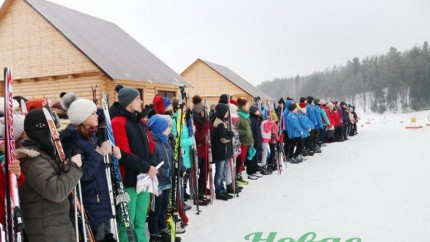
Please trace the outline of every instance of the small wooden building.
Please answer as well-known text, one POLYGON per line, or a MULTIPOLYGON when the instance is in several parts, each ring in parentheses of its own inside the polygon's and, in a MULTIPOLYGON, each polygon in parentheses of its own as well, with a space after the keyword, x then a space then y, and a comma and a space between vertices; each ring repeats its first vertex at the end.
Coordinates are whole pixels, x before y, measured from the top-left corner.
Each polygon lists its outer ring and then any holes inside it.
POLYGON ((248 99, 250 102, 256 97, 260 97, 264 102, 273 101, 273 98, 254 86, 243 78, 228 68, 227 67, 212 63, 201 59, 198 59, 181 73, 181 76, 191 83, 192 87, 189 92, 193 95, 197 94, 207 99, 209 103, 214 104, 218 102, 220 94, 229 94, 235 99, 239 97, 248 99))
MULTIPOLYGON (((5 0, 0 9, 0 67, 11 67, 14 81, 14 95, 19 95, 29 98, 45 98, 53 100, 58 99, 61 92, 76 92, 79 97, 92 99, 91 87, 97 87, 97 98, 101 98, 101 93, 106 92, 111 97, 115 97, 114 86, 118 84, 135 87, 140 91, 145 104, 151 103, 155 94, 160 93, 170 97, 176 95, 180 84, 189 86, 189 83, 115 24, 79 12, 44 0, 5 0)), ((0 80, 4 80, 2 74, 0 80)))

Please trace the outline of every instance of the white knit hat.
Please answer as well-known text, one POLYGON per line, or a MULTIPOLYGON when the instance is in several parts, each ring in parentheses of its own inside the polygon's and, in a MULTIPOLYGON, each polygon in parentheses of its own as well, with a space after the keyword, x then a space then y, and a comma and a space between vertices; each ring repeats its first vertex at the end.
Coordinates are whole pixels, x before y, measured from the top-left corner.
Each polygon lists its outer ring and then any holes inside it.
POLYGON ((93 113, 97 110, 97 109, 96 105, 92 101, 85 99, 75 99, 70 105, 67 111, 67 114, 71 124, 76 125, 78 125, 82 123, 93 113))
MULTIPOLYGON (((13 99, 12 102, 13 100, 13 113, 16 113, 18 111, 20 106, 17 100, 13 99)), ((4 114, 4 97, 0 97, 0 114, 4 114)))
MULTIPOLYGON (((20 138, 24 131, 24 116, 22 115, 14 114, 13 117, 13 122, 14 136, 16 140, 20 138)), ((1 137, 4 137, 5 130, 4 123, 4 118, 1 118, 0 121, 0 133, 1 137)))

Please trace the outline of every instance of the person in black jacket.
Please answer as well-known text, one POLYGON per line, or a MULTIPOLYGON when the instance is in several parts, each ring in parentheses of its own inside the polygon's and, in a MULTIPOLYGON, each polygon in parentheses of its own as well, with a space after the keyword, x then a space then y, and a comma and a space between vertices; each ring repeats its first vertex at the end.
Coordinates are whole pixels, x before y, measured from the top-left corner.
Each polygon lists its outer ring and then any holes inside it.
POLYGON ((253 135, 254 143, 253 149, 248 150, 248 156, 247 165, 246 163, 248 178, 252 180, 255 180, 263 176, 261 174, 259 171, 258 166, 258 158, 261 154, 263 149, 262 148, 262 136, 261 132, 260 123, 259 121, 261 116, 261 112, 258 108, 258 107, 253 105, 249 108, 250 112, 250 116, 251 130, 253 135), (254 150, 254 152, 249 152, 252 150, 254 150))
POLYGON ((227 200, 233 196, 229 195, 226 190, 223 183, 226 166, 228 165, 226 161, 232 158, 233 154, 232 145, 230 144, 234 135, 233 131, 228 131, 227 127, 228 127, 225 121, 228 116, 228 106, 222 103, 218 103, 215 109, 215 113, 216 117, 213 124, 213 128, 211 136, 211 142, 213 162, 215 162, 215 180, 214 178, 215 187, 216 199, 227 200))

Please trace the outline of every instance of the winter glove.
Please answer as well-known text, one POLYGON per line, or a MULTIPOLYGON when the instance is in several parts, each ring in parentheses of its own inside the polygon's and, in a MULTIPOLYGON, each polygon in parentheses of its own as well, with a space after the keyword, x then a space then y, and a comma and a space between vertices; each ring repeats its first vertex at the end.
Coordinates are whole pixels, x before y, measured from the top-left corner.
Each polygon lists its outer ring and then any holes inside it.
POLYGON ((256 150, 253 146, 249 146, 248 154, 247 158, 248 160, 252 160, 255 155, 257 151, 256 150))
POLYGON ((104 142, 101 145, 96 148, 96 151, 100 154, 104 156, 104 155, 111 154, 112 152, 112 144, 108 140, 104 142))
POLYGON ((122 155, 121 156, 121 152, 118 146, 114 146, 112 150, 113 152, 113 156, 117 159, 121 159, 122 155))
POLYGON ((79 168, 80 166, 81 168, 82 164, 81 154, 78 154, 70 158, 71 161, 75 163, 79 168))

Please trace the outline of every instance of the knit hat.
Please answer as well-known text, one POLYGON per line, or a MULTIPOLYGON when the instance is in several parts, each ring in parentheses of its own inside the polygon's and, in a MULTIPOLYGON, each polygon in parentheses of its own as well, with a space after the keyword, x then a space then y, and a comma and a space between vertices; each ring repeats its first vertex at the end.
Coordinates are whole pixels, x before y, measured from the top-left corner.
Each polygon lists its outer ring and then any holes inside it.
POLYGON ((230 104, 237 106, 238 106, 238 102, 236 100, 232 99, 230 99, 230 104))
POLYGON ((259 110, 257 106, 253 105, 251 105, 249 109, 249 112, 252 114, 254 114, 259 110))
POLYGON ((288 110, 291 111, 292 111, 297 108, 296 104, 291 103, 291 104, 288 105, 288 110))
POLYGON ((314 101, 314 97, 310 96, 308 96, 307 99, 309 104, 313 103, 311 102, 314 101))
POLYGON ((115 86, 115 92, 117 93, 124 87, 120 84, 119 84, 115 86))
POLYGON ((118 101, 119 104, 124 108, 128 106, 135 98, 140 96, 140 95, 139 91, 135 88, 131 87, 124 87, 119 90, 117 95, 118 101))
POLYGON ((239 118, 238 112, 237 111, 238 109, 237 102, 233 100, 230 100, 230 109, 231 117, 234 118, 239 118), (234 104, 235 103, 237 104, 234 104))
POLYGON ((320 99, 318 98, 314 98, 314 104, 319 105, 320 99))
POLYGON ((328 107, 334 107, 334 104, 331 102, 329 102, 325 105, 328 107))
POLYGON ((345 105, 346 105, 346 103, 342 101, 340 104, 341 107, 345 105))
MULTIPOLYGON (((13 99, 12 98, 13 106, 13 113, 17 112, 18 111, 20 106, 17 100, 13 99)), ((4 97, 0 97, 0 114, 4 114, 4 97)))
POLYGON ((325 100, 321 99, 319 102, 319 105, 326 105, 327 102, 325 100))
POLYGON ((215 111, 216 117, 223 120, 225 116, 229 109, 229 108, 226 104, 220 103, 218 103, 215 108, 215 111))
POLYGON ((192 102, 194 105, 202 102, 202 98, 198 95, 196 95, 192 97, 192 102))
POLYGON ((163 97, 163 106, 164 110, 171 105, 172 105, 172 103, 170 99, 166 97, 163 97))
POLYGON ((38 136, 37 134, 36 136, 34 131, 46 131, 43 133, 48 133, 50 132, 46 118, 42 110, 43 109, 33 109, 25 116, 24 123, 24 131, 26 132, 27 136, 33 139, 37 140, 38 136))
POLYGON ((148 125, 151 131, 155 134, 161 134, 168 128, 169 124, 169 123, 166 118, 165 118, 161 115, 156 114, 158 115, 153 115, 150 119, 148 123, 148 125))
MULTIPOLYGON (((13 127, 15 140, 19 139, 23 133, 24 131, 24 120, 25 116, 16 114, 13 114, 13 127)), ((3 137, 5 133, 4 118, 1 118, 0 121, 0 136, 3 137)))
POLYGON ((219 99, 218 103, 220 103, 227 104, 228 102, 228 95, 226 94, 222 94, 219 99))
POLYGON ((205 105, 204 104, 200 102, 201 103, 194 104, 192 108, 192 111, 195 113, 200 113, 205 109, 205 105))
POLYGON ((76 125, 78 125, 84 122, 92 113, 97 111, 97 109, 96 105, 92 101, 85 99, 78 99, 77 95, 74 93, 68 93, 62 97, 62 106, 67 112, 68 119, 69 119, 71 124, 76 125))
POLYGON ((154 108, 156 113, 159 114, 163 114, 164 112, 164 100, 162 96, 158 94, 157 93, 154 97, 153 102, 154 108))
POLYGON ((50 131, 48 124, 42 109, 34 109, 29 111, 25 117, 24 122, 24 130, 28 137, 36 141, 44 151, 48 154, 52 154, 54 150, 54 146, 52 142, 50 131))

